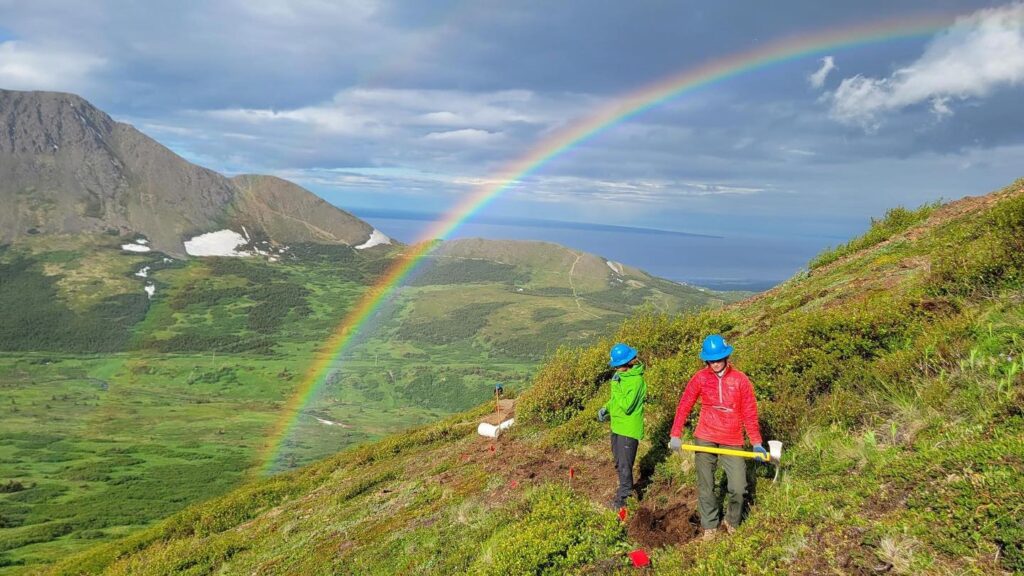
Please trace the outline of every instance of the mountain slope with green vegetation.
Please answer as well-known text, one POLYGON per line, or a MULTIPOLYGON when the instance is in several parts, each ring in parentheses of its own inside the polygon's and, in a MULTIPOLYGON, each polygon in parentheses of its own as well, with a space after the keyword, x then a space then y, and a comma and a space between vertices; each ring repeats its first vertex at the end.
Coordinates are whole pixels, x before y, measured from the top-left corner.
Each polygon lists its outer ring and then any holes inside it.
POLYGON ((662 312, 686 311, 734 302, 748 294, 737 292, 716 292, 655 277, 637 269, 549 242, 465 239, 442 242, 431 254, 421 272, 414 275, 396 297, 401 313, 374 337, 375 346, 386 347, 400 342, 414 346, 423 357, 471 358, 485 352, 489 358, 539 361, 562 345, 586 344, 603 335, 635 309, 644 308, 662 312))
MULTIPOLYGON (((11 493, 0 493, 0 563, 12 564, 10 571, 58 559, 92 544, 127 534, 194 503, 224 494, 254 474, 283 406, 303 381, 311 358, 355 303, 391 263, 403 246, 358 250, 341 245, 293 244, 275 261, 260 257, 175 259, 158 252, 134 253, 121 250, 122 238, 105 234, 38 234, 0 248, 0 435, 9 440, 0 447, 0 486, 11 484, 11 493)), ((278 470, 298 467, 347 447, 432 422, 472 407, 489 397, 496 382, 522 389, 541 358, 564 343, 586 344, 615 329, 629 311, 643 306, 671 311, 718 305, 735 297, 654 279, 638 271, 629 274, 651 285, 617 290, 608 265, 570 271, 571 262, 551 262, 537 251, 568 256, 567 248, 520 243, 514 247, 524 258, 513 267, 488 259, 427 258, 416 277, 383 306, 328 374, 318 394, 303 408, 273 467, 278 470), (613 307, 599 307, 572 295, 572 283, 607 286, 613 307)), ((575 253, 581 259, 603 262, 599 257, 575 253)))
POLYGON ((199 504, 154 526, 61 562, 49 574, 207 574, 464 573, 497 574, 628 573, 627 551, 642 545, 651 553, 655 574, 756 574, 890 573, 899 574, 994 574, 1024 572, 1024 393, 1024 180, 1001 192, 928 208, 926 217, 877 224, 887 231, 774 289, 734 306, 681 316, 642 313, 590 347, 560 349, 537 373, 516 406, 517 425, 495 443, 475 435, 476 423, 493 409, 488 404, 432 425, 343 452, 301 469, 253 482, 223 497, 199 504), (700 366, 696 356, 703 335, 722 331, 738 349, 734 360, 755 382, 765 436, 786 442, 780 479, 774 484, 766 467, 753 468, 755 487, 749 516, 733 535, 706 542, 695 539, 693 472, 687 460, 667 453, 667 430, 686 379, 700 366), (606 350, 616 339, 638 346, 648 369, 647 435, 638 454, 642 500, 630 502, 626 522, 602 507, 616 484, 604 425, 593 417, 608 396, 606 350))

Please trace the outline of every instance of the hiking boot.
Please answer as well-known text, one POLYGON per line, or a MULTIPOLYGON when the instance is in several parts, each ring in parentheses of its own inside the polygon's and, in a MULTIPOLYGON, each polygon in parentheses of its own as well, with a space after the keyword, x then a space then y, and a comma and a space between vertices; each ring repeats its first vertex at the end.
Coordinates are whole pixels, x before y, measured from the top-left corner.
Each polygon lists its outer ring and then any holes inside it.
POLYGON ((735 531, 735 528, 731 526, 727 521, 721 521, 719 528, 727 534, 730 535, 735 531))
POLYGON ((717 535, 718 531, 716 528, 712 528, 708 529, 704 529, 702 534, 700 538, 703 541, 710 541, 714 539, 717 535))
POLYGON ((606 503, 606 507, 614 511, 618 511, 625 506, 625 502, 620 502, 613 500, 606 503))

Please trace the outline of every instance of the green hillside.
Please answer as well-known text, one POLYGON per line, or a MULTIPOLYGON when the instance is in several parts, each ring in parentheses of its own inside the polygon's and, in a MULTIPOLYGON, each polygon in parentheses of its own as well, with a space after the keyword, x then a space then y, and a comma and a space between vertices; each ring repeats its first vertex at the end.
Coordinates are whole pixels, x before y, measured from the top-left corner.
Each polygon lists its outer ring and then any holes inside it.
POLYGON ((476 422, 491 409, 488 404, 417 430, 343 452, 305 468, 250 483, 228 495, 192 507, 159 524, 59 563, 50 574, 199 574, 475 573, 488 574, 633 573, 623 553, 641 545, 652 553, 654 573, 736 574, 892 573, 897 574, 992 574, 1024 571, 1024 395, 1020 394, 1024 371, 1024 180, 1001 192, 901 215, 903 225, 886 218, 871 225, 875 238, 765 294, 727 308, 680 316, 645 313, 630 318, 618 332, 587 348, 562 348, 542 367, 519 398, 516 427, 494 444, 476 435, 476 422), (686 379, 699 366, 695 355, 703 334, 722 330, 737 348, 736 362, 754 381, 767 437, 786 442, 782 478, 772 484, 769 469, 758 468, 754 501, 747 521, 731 536, 704 543, 693 539, 694 479, 689 465, 663 448, 674 408, 686 379), (607 395, 606 349, 616 339, 637 345, 648 368, 648 434, 639 454, 644 499, 632 502, 626 524, 601 506, 615 485, 605 426, 592 417, 607 395))
MULTIPOLYGON (((305 375, 311 356, 402 247, 357 251, 345 246, 297 244, 280 253, 280 260, 225 258, 177 260, 158 253, 128 253, 119 248, 127 239, 113 235, 39 235, 0 248, 0 415, 0 573, 15 572, 138 530, 195 502, 221 495, 252 477, 283 406, 305 375), (143 289, 149 284, 155 291, 151 299, 143 289)), ((567 255, 570 251, 550 244, 533 256, 535 245, 516 245, 525 259, 511 266, 485 259, 430 258, 417 276, 388 303, 330 373, 320 393, 303 410, 275 468, 295 468, 354 445, 436 421, 479 404, 489 396, 496 381, 522 390, 542 357, 564 343, 586 344, 613 330, 630 310, 640 307, 679 310, 719 304, 732 297, 630 273, 650 286, 621 288, 615 309, 605 309, 573 295, 568 266, 548 269, 544 253, 567 255)), ((612 270, 603 264, 572 274, 580 284, 611 287, 612 270)))
POLYGON ((430 257, 421 273, 413 276, 397 298, 400 313, 375 337, 374 346, 385 348, 400 343, 415 346, 422 357, 473 358, 483 352, 489 357, 538 362, 561 346, 589 343, 621 322, 631 311, 642 308, 663 312, 675 312, 734 302, 748 294, 715 292, 650 276, 645 272, 555 244, 542 242, 467 239, 444 242, 430 257))

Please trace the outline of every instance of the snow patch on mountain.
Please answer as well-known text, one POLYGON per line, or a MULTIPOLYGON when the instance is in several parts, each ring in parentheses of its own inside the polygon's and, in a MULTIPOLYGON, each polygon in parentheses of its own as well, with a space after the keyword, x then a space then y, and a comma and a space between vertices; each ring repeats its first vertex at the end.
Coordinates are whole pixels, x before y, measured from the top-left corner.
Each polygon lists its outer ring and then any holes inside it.
POLYGON ((246 238, 237 232, 229 229, 199 235, 184 242, 186 253, 192 256, 213 256, 246 257, 251 256, 250 252, 237 250, 237 246, 247 244, 246 238))
POLYGON ((362 244, 354 247, 357 249, 365 249, 384 244, 391 244, 391 239, 376 229, 374 229, 371 234, 368 240, 362 244))

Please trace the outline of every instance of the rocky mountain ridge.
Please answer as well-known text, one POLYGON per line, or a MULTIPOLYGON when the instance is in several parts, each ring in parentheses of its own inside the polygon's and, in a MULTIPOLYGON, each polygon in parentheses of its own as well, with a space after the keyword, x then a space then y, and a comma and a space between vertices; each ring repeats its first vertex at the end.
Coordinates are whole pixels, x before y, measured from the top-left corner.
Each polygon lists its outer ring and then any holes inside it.
POLYGON ((296 185, 272 176, 246 175, 230 178, 189 162, 130 125, 115 120, 79 96, 63 93, 0 90, 0 202, 6 208, 0 212, 0 242, 12 242, 25 235, 52 234, 104 233, 129 237, 141 235, 149 239, 151 248, 179 258, 187 255, 185 242, 199 235, 229 229, 252 240, 278 244, 306 242, 355 246, 366 244, 374 234, 374 227, 296 185))

